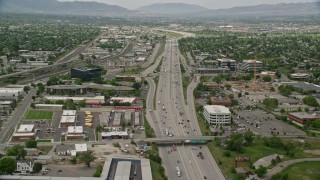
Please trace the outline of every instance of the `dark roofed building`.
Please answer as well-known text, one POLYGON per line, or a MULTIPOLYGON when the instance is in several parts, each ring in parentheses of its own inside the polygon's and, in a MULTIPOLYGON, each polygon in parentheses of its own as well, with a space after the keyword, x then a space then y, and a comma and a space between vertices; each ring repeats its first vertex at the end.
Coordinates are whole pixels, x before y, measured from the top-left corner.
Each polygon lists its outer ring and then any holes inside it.
POLYGON ((318 119, 320 119, 320 115, 316 113, 311 114, 303 112, 293 112, 295 113, 290 113, 288 114, 288 118, 298 123, 303 125, 304 124, 308 121, 312 121, 318 119))
POLYGON ((79 68, 72 68, 71 71, 71 77, 74 78, 79 78, 84 81, 90 81, 95 78, 100 77, 101 77, 101 69, 97 68, 77 67, 79 68))
POLYGON ((232 104, 232 103, 231 99, 227 96, 222 97, 218 96, 219 97, 212 96, 214 97, 210 97, 211 103, 211 105, 218 105, 227 106, 231 106, 232 104))

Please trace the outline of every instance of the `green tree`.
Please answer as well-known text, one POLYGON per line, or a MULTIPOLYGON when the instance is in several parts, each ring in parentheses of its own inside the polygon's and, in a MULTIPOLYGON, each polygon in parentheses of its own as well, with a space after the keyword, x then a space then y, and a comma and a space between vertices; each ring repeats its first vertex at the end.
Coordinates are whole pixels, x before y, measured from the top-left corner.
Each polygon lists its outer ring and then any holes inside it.
POLYGON ((100 177, 103 169, 102 165, 99 164, 96 168, 96 170, 94 174, 93 173, 93 177, 100 177))
POLYGON ((255 170, 255 174, 256 173, 258 177, 260 177, 264 176, 267 172, 267 168, 266 167, 260 166, 259 168, 255 170))
POLYGON ((29 140, 25 142, 25 144, 26 148, 37 148, 37 141, 35 140, 29 140))
POLYGON ((38 162, 36 162, 33 167, 33 172, 36 173, 40 172, 42 169, 42 164, 38 162))
POLYGON ((274 98, 266 98, 263 100, 263 104, 268 107, 273 109, 277 107, 278 107, 278 100, 274 98))
POLYGON ((25 155, 26 157, 27 151, 23 148, 25 147, 19 144, 18 144, 16 145, 15 145, 11 147, 7 150, 7 155, 10 156, 16 156, 18 160, 20 159, 24 159, 25 155))
POLYGON ((272 78, 269 76, 265 76, 261 79, 263 79, 263 81, 267 82, 271 82, 272 78))
POLYGON ((24 88, 24 92, 28 93, 30 89, 30 87, 29 86, 25 86, 24 88))
POLYGON ((303 98, 303 103, 309 106, 316 107, 320 106, 319 105, 319 104, 316 99, 315 97, 311 96, 307 96, 303 98))
POLYGON ((4 157, 0 159, 0 174, 11 174, 15 171, 16 167, 16 161, 13 159, 9 157, 4 157))
POLYGON ((79 160, 87 165, 87 167, 90 167, 91 162, 93 162, 96 158, 92 155, 92 151, 88 151, 83 153, 79 156, 79 160))
POLYGON ((231 90, 231 86, 232 87, 230 84, 226 83, 224 86, 227 90, 231 90))
POLYGON ((76 164, 77 163, 77 159, 78 158, 74 157, 69 161, 73 164, 76 164))
POLYGON ((244 139, 242 134, 238 133, 232 133, 229 138, 226 144, 227 144, 227 149, 232 151, 243 152, 243 141, 244 139))
POLYGON ((251 145, 253 142, 254 138, 254 134, 250 131, 246 131, 244 134, 244 140, 245 140, 247 145, 251 145))

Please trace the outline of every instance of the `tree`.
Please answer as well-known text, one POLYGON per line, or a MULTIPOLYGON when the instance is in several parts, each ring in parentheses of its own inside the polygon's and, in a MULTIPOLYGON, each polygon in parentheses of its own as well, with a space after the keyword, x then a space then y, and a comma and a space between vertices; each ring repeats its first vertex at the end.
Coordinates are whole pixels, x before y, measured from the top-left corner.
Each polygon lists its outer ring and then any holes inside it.
POLYGON ((24 88, 24 92, 29 93, 27 92, 31 89, 30 88, 29 86, 25 86, 24 88))
POLYGON ((243 135, 239 133, 232 133, 229 138, 229 139, 226 144, 227 144, 227 149, 232 151, 243 152, 243 135))
POLYGON ((35 140, 29 140, 25 142, 25 144, 26 148, 37 148, 37 141, 35 140))
POLYGON ((266 98, 263 100, 263 104, 268 107, 274 109, 277 107, 278 107, 278 100, 274 98, 266 98))
POLYGON ((79 78, 78 77, 75 81, 75 84, 78 85, 82 85, 82 80, 79 78))
POLYGON ((79 160, 87 165, 87 167, 90 167, 91 162, 95 160, 96 158, 92 155, 92 151, 88 151, 83 153, 79 156, 79 160))
POLYGON ((227 83, 224 85, 227 90, 231 90, 231 85, 227 83))
POLYGON ((36 173, 40 172, 42 169, 42 164, 38 162, 36 162, 33 167, 33 172, 36 173))
POLYGON ((251 145, 254 139, 254 134, 250 131, 246 131, 244 134, 244 140, 245 140, 247 145, 251 145))
POLYGON ((4 157, 0 159, 0 174, 11 174, 15 171, 16 167, 16 161, 13 159, 9 157, 4 157))
POLYGON ((315 97, 311 96, 307 96, 303 98, 303 103, 309 106, 315 107, 319 106, 319 103, 317 101, 315 97))
POLYGON ((269 76, 265 76, 261 79, 263 79, 263 81, 267 82, 271 82, 272 78, 269 76))
POLYGON ((93 173, 93 177, 100 177, 103 169, 102 165, 99 164, 96 168, 96 170, 94 174, 93 173))
POLYGON ((255 170, 255 174, 256 173, 258 177, 260 177, 264 176, 267 172, 267 168, 260 165, 260 167, 259 168, 255 170))
POLYGON ((15 145, 11 147, 7 150, 7 155, 10 156, 16 156, 18 160, 20 159, 24 159, 25 155, 26 157, 27 151, 23 148, 25 147, 19 144, 18 144, 16 145, 15 145))
POLYGON ((76 164, 77 163, 77 159, 78 158, 74 157, 69 161, 73 164, 76 164))

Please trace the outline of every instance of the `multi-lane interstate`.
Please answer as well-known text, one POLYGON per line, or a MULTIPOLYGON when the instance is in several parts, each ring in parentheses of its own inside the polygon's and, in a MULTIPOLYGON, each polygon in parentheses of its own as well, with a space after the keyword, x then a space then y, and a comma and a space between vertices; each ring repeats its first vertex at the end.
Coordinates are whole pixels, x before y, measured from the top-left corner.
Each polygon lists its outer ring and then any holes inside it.
MULTIPOLYGON (((156 89, 154 82, 147 79, 150 87, 150 92, 147 103, 148 109, 147 118, 151 118, 151 123, 155 131, 157 137, 163 137, 172 138, 176 136, 179 137, 191 137, 201 135, 200 129, 195 115, 193 103, 188 103, 189 106, 186 106, 184 101, 183 94, 181 74, 179 58, 180 54, 178 48, 177 40, 172 39, 167 41, 157 87, 156 89), (156 106, 153 108, 153 97, 156 90, 156 106)), ((169 179, 187 179, 191 180, 196 179, 225 179, 207 147, 203 145, 180 145, 163 146, 159 146, 159 150, 169 179), (176 166, 180 171, 180 177, 178 175, 176 166)), ((190 84, 188 92, 191 92, 197 82, 196 81, 190 84)), ((188 93, 189 99, 193 99, 193 95, 188 93)))

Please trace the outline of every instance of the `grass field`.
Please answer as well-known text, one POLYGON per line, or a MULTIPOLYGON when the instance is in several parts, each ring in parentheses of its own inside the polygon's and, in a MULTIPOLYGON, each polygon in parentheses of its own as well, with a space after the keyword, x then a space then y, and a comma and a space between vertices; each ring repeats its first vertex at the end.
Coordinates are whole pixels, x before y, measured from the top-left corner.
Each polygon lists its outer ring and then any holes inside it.
POLYGON ((319 180, 320 178, 320 173, 319 169, 320 165, 320 162, 304 162, 295 164, 289 166, 280 173, 277 175, 281 175, 288 174, 288 179, 293 180, 319 180))
MULTIPOLYGON (((208 144, 208 147, 215 160, 216 160, 222 170, 222 171, 226 178, 232 177, 232 179, 237 179, 235 174, 231 171, 235 166, 235 158, 241 156, 249 156, 251 160, 252 163, 256 162, 259 159, 266 156, 274 154, 284 155, 286 154, 285 150, 281 149, 272 148, 265 145, 264 144, 262 140, 258 138, 256 138, 251 146, 245 147, 244 148, 244 153, 239 153, 232 151, 229 152, 231 153, 230 157, 225 157, 224 152, 228 151, 215 145, 215 141, 208 144)), ((318 156, 304 153, 302 148, 310 149, 314 149, 319 146, 320 143, 316 143, 313 141, 309 142, 306 142, 306 145, 310 143, 309 147, 302 147, 301 145, 301 149, 298 149, 295 154, 295 158, 299 158, 320 157, 318 156)), ((250 165, 249 161, 248 163, 243 162, 238 164, 238 167, 246 167, 249 171, 250 169, 250 165)), ((287 156, 286 156, 281 160, 283 161, 291 159, 294 159, 287 156)))
POLYGON ((165 178, 163 178, 162 174, 161 176, 159 169, 160 171, 161 166, 160 164, 154 161, 150 160, 151 169, 152 173, 152 179, 155 180, 165 180, 165 178))
POLYGON ((36 119, 38 120, 43 119, 52 119, 53 113, 54 112, 44 111, 37 111, 32 110, 28 111, 28 112, 25 119, 29 120, 33 119, 31 120, 36 119))

